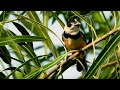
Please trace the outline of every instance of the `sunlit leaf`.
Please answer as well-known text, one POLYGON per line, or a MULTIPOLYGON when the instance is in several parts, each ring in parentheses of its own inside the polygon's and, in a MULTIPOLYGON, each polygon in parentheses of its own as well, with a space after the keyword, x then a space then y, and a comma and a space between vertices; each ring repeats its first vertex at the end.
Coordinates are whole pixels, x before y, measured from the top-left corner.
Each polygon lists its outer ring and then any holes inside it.
POLYGON ((43 72, 48 69, 49 69, 60 62, 61 60, 67 56, 67 53, 64 54, 58 57, 50 63, 42 67, 31 73, 22 78, 23 79, 35 79, 43 72))
MULTIPOLYGON (((22 34, 23 35, 29 35, 28 31, 21 25, 19 23, 13 22, 12 22, 22 34)), ((28 42, 28 43, 33 49, 33 43, 32 42, 28 42)))
POLYGON ((105 60, 108 56, 109 54, 110 56, 111 51, 112 53, 114 49, 118 44, 120 40, 120 31, 118 31, 117 34, 115 34, 112 38, 107 44, 101 52, 93 63, 89 70, 88 71, 85 76, 85 79, 91 79, 95 73, 98 68, 103 64, 105 60))
POLYGON ((47 39, 35 36, 30 36, 24 35, 22 36, 14 36, 10 37, 0 38, 0 46, 8 45, 13 44, 13 41, 17 43, 28 42, 41 41, 43 41, 47 39))

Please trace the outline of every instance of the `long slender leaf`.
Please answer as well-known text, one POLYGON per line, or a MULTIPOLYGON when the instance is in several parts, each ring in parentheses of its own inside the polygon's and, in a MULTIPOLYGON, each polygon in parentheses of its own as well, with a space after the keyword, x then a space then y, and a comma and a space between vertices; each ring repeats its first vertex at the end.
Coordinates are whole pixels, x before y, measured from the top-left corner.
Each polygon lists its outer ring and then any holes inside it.
POLYGON ((5 79, 6 76, 4 76, 6 75, 1 72, 0 73, 0 79, 5 79))
POLYGON ((48 69, 49 69, 60 62, 61 60, 67 56, 67 53, 64 54, 58 57, 50 63, 42 67, 31 73, 23 77, 22 79, 34 79, 38 77, 41 73, 48 69))
POLYGON ((0 56, 5 63, 10 64, 11 64, 11 58, 9 57, 7 57, 11 55, 10 54, 6 47, 4 46, 0 46, 0 56), (7 54, 8 56, 2 55, 5 54, 3 53, 7 54))
POLYGON ((29 11, 27 14, 28 14, 29 17, 35 21, 39 22, 40 25, 37 24, 36 27, 38 28, 37 30, 41 31, 41 33, 43 38, 46 38, 48 41, 45 41, 46 45, 49 47, 53 55, 54 55, 54 57, 57 57, 58 55, 57 49, 55 47, 51 39, 50 38, 46 29, 47 27, 45 28, 45 26, 42 24, 40 20, 38 20, 38 17, 37 14, 36 15, 34 11, 29 11), (41 26, 44 26, 44 27, 41 27, 41 26), (40 26, 40 25, 42 25, 40 26))
POLYGON ((82 18, 82 14, 81 16, 77 11, 70 11, 81 19, 85 21, 87 25, 91 28, 91 31, 92 29, 94 33, 96 38, 97 38, 97 35, 94 28, 93 28, 91 24, 89 24, 87 20, 83 17, 82 18))
POLYGON ((101 66, 102 62, 103 64, 105 60, 108 56, 109 54, 110 56, 110 54, 118 44, 120 40, 120 31, 118 31, 117 34, 115 34, 112 38, 107 44, 101 52, 93 63, 92 65, 86 74, 84 78, 87 79, 91 79, 95 73, 97 69, 101 66))
MULTIPOLYGON (((29 35, 29 34, 25 28, 21 25, 15 22, 12 22, 22 34, 23 35, 29 35)), ((29 44, 33 49, 33 43, 31 42, 26 43, 29 44)))
POLYGON ((7 76, 6 77, 7 80, 14 72, 18 70, 22 67, 27 64, 34 59, 37 58, 42 57, 47 55, 40 55, 42 56, 38 56, 28 60, 25 62, 21 64, 23 65, 21 65, 14 70, 7 76))
MULTIPOLYGON (((21 46, 27 54, 28 56, 32 58, 37 57, 37 56, 34 51, 29 45, 24 43, 22 46, 21 44, 21 46)), ((38 67, 42 66, 40 64, 40 60, 39 62, 38 58, 37 58, 33 59, 33 60, 36 66, 37 65, 38 67)))
POLYGON ((56 12, 55 14, 52 10, 51 12, 53 16, 54 16, 61 26, 63 29, 65 25, 62 21, 56 14, 56 12))
MULTIPOLYGON (((24 61, 24 58, 19 47, 18 48, 18 43, 17 45, 14 41, 13 44, 9 45, 12 49, 14 53, 19 59, 19 60, 24 61)), ((16 34, 9 30, 3 30, 5 29, 1 30, 1 38, 11 37, 12 36, 16 36, 16 34)), ((2 52, 2 54, 3 54, 3 53, 2 52)), ((9 54, 8 53, 8 55, 9 55, 9 54)), ((5 54, 5 56, 6 56, 6 55, 5 54)))
MULTIPOLYGON (((28 13, 27 13, 30 18, 32 16, 33 19, 29 18, 16 14, 13 15, 15 15, 30 21, 33 21, 31 22, 35 25, 37 32, 40 32, 36 35, 38 35, 42 37, 47 39, 47 41, 45 41, 45 42, 49 48, 52 52, 53 56, 55 57, 59 56, 59 55, 56 48, 53 43, 48 34, 47 30, 53 31, 43 25, 41 22, 37 22, 37 21, 33 14, 32 15, 32 11, 31 13, 29 10, 30 14, 28 13)), ((22 19, 21 19, 22 21, 24 20, 22 19)), ((29 27, 28 24, 27 26, 29 27)), ((27 24, 27 23, 26 22, 26 24, 27 24)), ((30 23, 29 22, 29 24, 30 24, 30 23)), ((31 28, 31 25, 30 26, 31 28)))
POLYGON ((13 44, 13 41, 17 43, 28 42, 41 41, 45 41, 47 39, 35 36, 30 36, 24 35, 22 36, 14 36, 10 37, 0 38, 0 46, 8 45, 13 44))
MULTIPOLYGON (((18 67, 10 67, 5 69, 2 71, 9 70, 14 70, 18 67)), ((16 71, 23 72, 21 71, 23 70, 19 69, 16 71)))
POLYGON ((6 20, 9 16, 11 14, 7 14, 13 12, 11 11, 3 11, 1 15, 0 16, 0 21, 6 20))

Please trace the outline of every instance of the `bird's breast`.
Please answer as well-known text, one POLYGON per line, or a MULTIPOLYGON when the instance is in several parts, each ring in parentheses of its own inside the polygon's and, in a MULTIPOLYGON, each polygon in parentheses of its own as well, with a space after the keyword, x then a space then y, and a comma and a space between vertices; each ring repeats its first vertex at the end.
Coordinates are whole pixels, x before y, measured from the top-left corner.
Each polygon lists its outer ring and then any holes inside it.
POLYGON ((85 45, 86 47, 86 42, 81 38, 76 39, 66 38, 64 40, 65 46, 66 46, 68 50, 76 50, 84 47, 85 45))

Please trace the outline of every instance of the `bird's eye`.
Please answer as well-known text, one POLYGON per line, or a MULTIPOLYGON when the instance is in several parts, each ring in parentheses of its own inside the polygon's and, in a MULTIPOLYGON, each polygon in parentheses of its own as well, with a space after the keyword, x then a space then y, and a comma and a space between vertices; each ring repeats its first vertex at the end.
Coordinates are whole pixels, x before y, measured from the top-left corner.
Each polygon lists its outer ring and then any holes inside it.
POLYGON ((80 19, 77 19, 78 22, 80 22, 80 19))
POLYGON ((71 27, 71 23, 68 23, 67 26, 70 27, 71 27))
POLYGON ((70 22, 75 22, 75 19, 74 19, 70 22))

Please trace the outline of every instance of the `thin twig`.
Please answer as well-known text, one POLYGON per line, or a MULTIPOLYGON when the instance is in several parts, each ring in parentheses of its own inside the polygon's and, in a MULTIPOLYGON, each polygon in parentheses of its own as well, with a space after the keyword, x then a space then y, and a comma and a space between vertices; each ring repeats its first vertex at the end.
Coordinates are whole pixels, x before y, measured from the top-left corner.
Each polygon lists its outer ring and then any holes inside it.
POLYGON ((110 66, 115 65, 119 62, 116 61, 113 61, 109 63, 102 66, 102 69, 110 66))
MULTIPOLYGON (((119 27, 115 29, 114 29, 102 36, 98 38, 94 41, 86 46, 82 48, 82 51, 84 51, 91 47, 92 46, 103 40, 109 36, 120 30, 120 27, 119 27)), ((63 62, 61 62, 61 65, 64 65, 67 61, 72 59, 76 57, 79 53, 78 50, 77 52, 70 56, 67 60, 63 60, 63 62)), ((46 74, 48 75, 44 78, 46 78, 52 74, 54 72, 61 66, 59 65, 56 66, 56 67, 51 70, 51 71, 46 74)))

